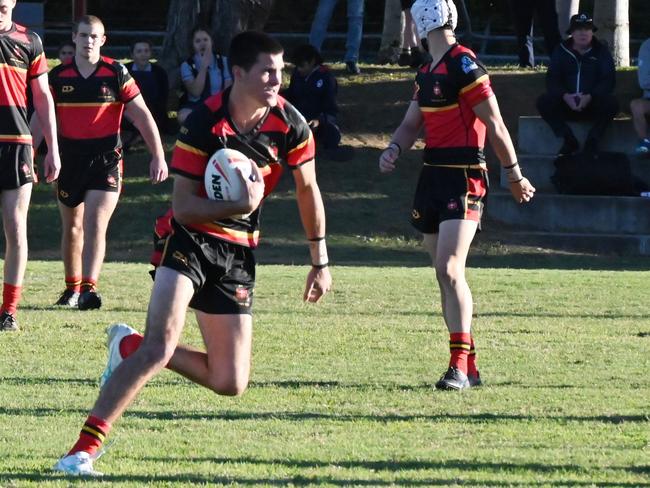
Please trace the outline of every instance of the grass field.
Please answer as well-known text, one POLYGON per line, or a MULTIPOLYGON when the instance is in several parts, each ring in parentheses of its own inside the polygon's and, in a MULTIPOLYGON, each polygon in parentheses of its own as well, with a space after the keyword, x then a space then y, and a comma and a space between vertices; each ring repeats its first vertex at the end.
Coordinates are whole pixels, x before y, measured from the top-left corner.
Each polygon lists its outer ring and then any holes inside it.
MULTIPOLYGON (((468 274, 476 305, 475 332, 484 387, 459 393, 437 392, 432 386, 446 367, 448 349, 434 277, 407 217, 418 166, 416 152, 408 153, 391 179, 376 174, 377 156, 404 105, 389 100, 367 109, 359 90, 396 93, 409 90, 409 78, 400 72, 394 80, 375 71, 356 84, 344 83, 341 95, 349 110, 347 142, 355 147, 356 159, 345 164, 319 160, 319 179, 326 201, 334 290, 319 306, 300 302, 308 255, 299 223, 290 177, 285 179, 264 209, 256 295, 253 370, 249 391, 237 399, 216 396, 167 371, 153 381, 114 428, 110 450, 95 466, 106 474, 103 480, 69 480, 51 472, 50 468, 73 442, 97 393, 97 380, 105 364, 104 327, 120 320, 142 329, 151 282, 147 273, 153 217, 166 209, 170 183, 151 188, 144 177, 147 160, 140 152, 127 158, 125 190, 110 229, 108 259, 99 284, 106 304, 99 312, 57 311, 50 306, 63 286, 62 265, 58 259, 59 219, 50 187, 37 187, 30 212, 30 260, 19 317, 22 332, 0 334, 0 487, 83 486, 328 486, 631 487, 650 486, 650 316, 648 305, 649 259, 563 253, 505 242, 501 228, 489 222, 470 256, 468 274), (353 121, 368 121, 367 133, 353 121)), ((182 340, 200 346, 200 334, 190 314, 182 340)))

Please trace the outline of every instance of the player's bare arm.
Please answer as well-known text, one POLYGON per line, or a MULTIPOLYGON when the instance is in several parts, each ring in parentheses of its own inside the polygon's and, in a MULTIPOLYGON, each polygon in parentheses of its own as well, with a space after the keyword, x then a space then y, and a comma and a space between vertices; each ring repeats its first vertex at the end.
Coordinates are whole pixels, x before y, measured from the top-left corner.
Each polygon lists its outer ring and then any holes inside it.
POLYGON ((507 129, 501 116, 496 97, 492 96, 472 108, 475 114, 486 126, 488 138, 501 164, 506 171, 511 192, 514 199, 519 203, 529 202, 534 197, 535 189, 528 179, 524 177, 518 164, 515 149, 507 129))
POLYGON ((146 105, 142 96, 138 95, 125 105, 125 114, 128 118, 138 130, 142 136, 148 149, 152 155, 152 159, 150 165, 150 180, 155 184, 164 181, 168 175, 168 169, 158 129, 152 115, 146 105))
POLYGON ((47 183, 57 180, 61 166, 58 145, 56 123, 56 118, 53 99, 48 84, 48 78, 46 73, 32 80, 30 85, 32 90, 34 106, 38 119, 41 132, 47 143, 48 152, 44 160, 44 169, 47 183))
POLYGON ((236 215, 246 214, 252 212, 258 208, 263 197, 264 187, 263 179, 258 167, 253 164, 253 181, 238 174, 248 189, 239 201, 217 201, 198 196, 199 188, 203 186, 203 181, 198 181, 178 175, 174 175, 174 183, 172 195, 172 205, 175 219, 182 225, 203 223, 227 218, 236 215))
POLYGON ((328 266, 328 259, 325 239, 326 223, 324 207, 320 190, 317 184, 314 159, 300 166, 293 171, 298 206, 302 224, 309 242, 312 265, 307 278, 303 300, 310 302, 317 302, 331 289, 332 279, 328 266))
POLYGON ((423 117, 416 101, 412 101, 409 106, 402 122, 393 135, 389 144, 380 155, 379 164, 380 172, 385 173, 392 172, 395 168, 395 162, 402 152, 408 150, 414 143, 417 138, 423 123, 423 117))

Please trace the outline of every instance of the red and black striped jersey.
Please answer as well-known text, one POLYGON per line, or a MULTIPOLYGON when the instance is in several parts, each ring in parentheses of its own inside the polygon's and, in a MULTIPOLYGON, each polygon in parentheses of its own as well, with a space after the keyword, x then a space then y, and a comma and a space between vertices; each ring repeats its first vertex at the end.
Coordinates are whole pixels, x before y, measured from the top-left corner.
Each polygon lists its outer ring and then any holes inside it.
MULTIPOLYGON (((277 184, 282 173, 284 165, 295 168, 314 159, 315 145, 311 131, 302 115, 288 102, 278 95, 278 105, 269 109, 264 117, 250 133, 246 134, 239 133, 228 112, 228 101, 231 89, 230 88, 209 98, 189 116, 181 130, 172 158, 170 171, 203 183, 207 163, 211 155, 220 149, 226 147, 240 151, 254 161, 260 169, 265 181, 265 196, 269 194, 277 184)), ((201 232, 226 241, 254 248, 259 241, 259 208, 248 217, 241 219, 227 219, 199 224, 187 225, 189 229, 201 232)), ((199 196, 208 198, 202 183, 199 187, 199 196)))
POLYGON ((31 144, 32 138, 27 117, 27 90, 28 84, 32 79, 47 73, 48 69, 47 62, 39 36, 20 25, 14 23, 9 31, 0 33, 0 143, 8 143, 31 144))
POLYGON ((94 72, 86 78, 81 75, 73 57, 71 62, 54 67, 49 75, 49 81, 56 108, 60 145, 62 152, 82 154, 93 154, 110 151, 120 147, 121 143, 119 134, 124 105, 140 94, 138 87, 126 68, 115 60, 101 56, 94 72))
POLYGON ((473 107, 487 99, 493 95, 487 70, 470 49, 455 43, 434 67, 430 63, 423 66, 416 75, 416 86, 413 100, 417 101, 424 119, 425 139, 424 164, 440 166, 485 166, 484 150, 486 135, 486 127, 475 115, 473 107))

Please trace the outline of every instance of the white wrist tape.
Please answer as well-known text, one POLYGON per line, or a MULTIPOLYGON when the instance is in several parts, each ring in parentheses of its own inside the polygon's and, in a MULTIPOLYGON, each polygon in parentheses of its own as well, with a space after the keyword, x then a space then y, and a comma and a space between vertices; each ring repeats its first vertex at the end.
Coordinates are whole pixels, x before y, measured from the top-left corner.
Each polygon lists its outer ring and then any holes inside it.
POLYGON ((312 265, 317 266, 322 266, 327 265, 329 261, 327 252, 327 248, 326 244, 325 239, 320 239, 315 241, 309 241, 309 248, 311 260, 312 265))

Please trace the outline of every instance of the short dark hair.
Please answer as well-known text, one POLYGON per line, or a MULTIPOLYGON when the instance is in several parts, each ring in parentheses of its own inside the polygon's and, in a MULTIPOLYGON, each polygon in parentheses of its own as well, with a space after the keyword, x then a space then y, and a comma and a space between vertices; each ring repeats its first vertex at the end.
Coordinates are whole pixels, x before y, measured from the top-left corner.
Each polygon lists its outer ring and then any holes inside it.
POLYGON ((130 51, 133 53, 137 44, 143 43, 148 45, 150 49, 153 49, 153 45, 151 41, 147 39, 136 39, 131 45, 130 51))
POLYGON ((314 62, 314 64, 319 65, 323 63, 323 59, 318 49, 312 45, 308 44, 301 44, 294 49, 291 56, 291 61, 294 65, 298 66, 306 62, 314 62))
POLYGON ((105 31, 105 27, 102 21, 97 16, 91 15, 84 15, 77 20, 73 25, 73 33, 78 33, 78 29, 81 24, 91 25, 98 24, 102 26, 105 31))
POLYGON ((262 32, 254 31, 245 31, 235 36, 232 40, 230 45, 229 60, 231 66, 238 66, 247 71, 256 63, 260 53, 269 54, 281 54, 284 50, 282 45, 276 40, 267 34, 262 32))
POLYGON ((72 47, 74 51, 75 48, 76 50, 76 45, 71 41, 64 41, 58 46, 57 51, 58 52, 59 52, 65 47, 72 47))

